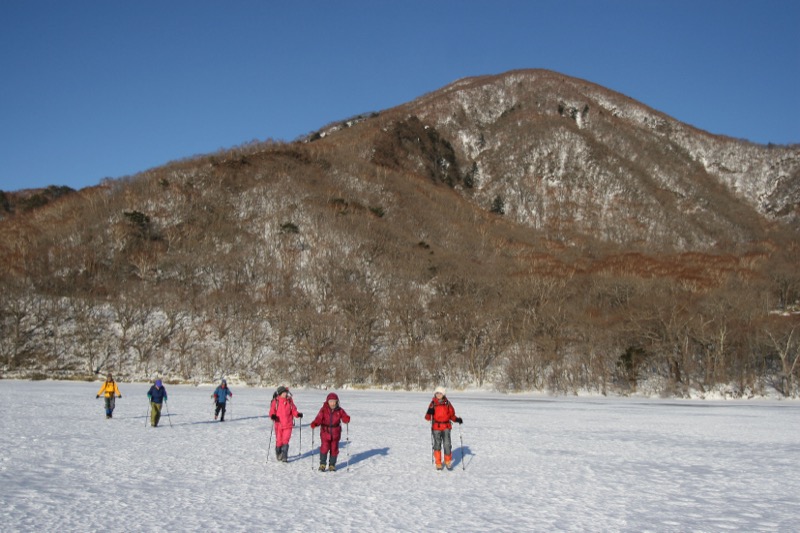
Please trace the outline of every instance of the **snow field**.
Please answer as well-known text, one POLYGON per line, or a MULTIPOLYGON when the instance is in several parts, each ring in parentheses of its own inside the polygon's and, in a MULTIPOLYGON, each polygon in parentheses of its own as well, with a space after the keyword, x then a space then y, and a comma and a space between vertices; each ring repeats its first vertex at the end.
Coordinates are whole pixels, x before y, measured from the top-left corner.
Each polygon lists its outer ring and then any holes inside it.
POLYGON ((315 429, 313 458, 309 425, 329 391, 293 390, 295 402, 305 416, 292 437, 289 464, 276 463, 266 414, 273 390, 230 386, 234 394, 225 423, 213 422, 212 386, 167 386, 170 399, 158 428, 146 427, 148 384, 120 383, 122 395, 112 420, 104 419, 102 399, 94 399, 100 383, 0 381, 0 399, 7 408, 0 435, 0 531, 147 531, 152 530, 305 531, 795 531, 800 510, 800 404, 783 401, 691 401, 554 397, 451 391, 448 395, 465 424, 452 430, 455 470, 438 472, 432 466, 430 428, 423 418, 431 393, 338 391, 342 405, 352 417, 348 446, 344 429, 337 473, 317 473, 319 434, 315 429))

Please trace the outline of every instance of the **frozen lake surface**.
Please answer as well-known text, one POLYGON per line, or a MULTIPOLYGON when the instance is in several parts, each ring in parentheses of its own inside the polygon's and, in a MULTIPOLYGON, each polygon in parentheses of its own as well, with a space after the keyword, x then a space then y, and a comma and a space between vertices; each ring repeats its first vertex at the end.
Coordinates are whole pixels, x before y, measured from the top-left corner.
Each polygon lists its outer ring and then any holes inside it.
POLYGON ((322 405, 328 391, 293 389, 295 402, 305 416, 292 438, 288 465, 267 458, 270 427, 266 414, 273 390, 231 386, 233 401, 225 423, 213 422, 212 386, 167 386, 170 400, 159 428, 146 427, 148 384, 119 383, 122 396, 111 421, 105 418, 101 399, 94 399, 101 383, 0 381, 0 400, 7 410, 0 427, 0 530, 5 531, 224 531, 798 531, 800 513, 800 403, 788 401, 698 401, 552 397, 451 391, 447 395, 465 424, 452 430, 455 470, 438 472, 432 467, 430 427, 423 417, 432 393, 337 391, 352 421, 343 438, 337 473, 317 473, 318 429, 312 457, 310 421, 322 405))

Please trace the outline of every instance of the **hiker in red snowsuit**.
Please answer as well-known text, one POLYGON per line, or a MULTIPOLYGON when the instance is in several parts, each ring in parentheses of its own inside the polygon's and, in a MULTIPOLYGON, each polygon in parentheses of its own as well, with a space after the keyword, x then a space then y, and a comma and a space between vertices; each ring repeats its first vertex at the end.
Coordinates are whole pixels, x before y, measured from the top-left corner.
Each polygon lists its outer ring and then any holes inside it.
POLYGON ((276 456, 278 461, 287 462, 288 458, 289 443, 292 433, 294 422, 294 418, 302 418, 303 414, 298 412, 288 388, 284 386, 279 386, 270 405, 269 415, 274 424, 274 429, 276 436, 276 456))
POLYGON ((327 471, 335 471, 335 467, 339 451, 339 443, 341 436, 341 423, 349 424, 350 417, 343 408, 339 407, 339 399, 336 393, 331 393, 326 397, 326 402, 322 407, 316 417, 311 423, 312 432, 316 426, 320 426, 320 460, 319 471, 325 471, 327 466, 327 471), (330 451, 330 458, 328 461, 328 454, 330 451))
POLYGON ((446 397, 446 390, 442 387, 437 387, 433 398, 425 415, 425 419, 431 422, 431 428, 433 440, 433 453, 437 470, 442 470, 442 447, 444 447, 444 464, 449 470, 452 469, 452 451, 450 434, 452 427, 452 421, 460 424, 464 421, 461 418, 456 416, 454 408, 446 397))

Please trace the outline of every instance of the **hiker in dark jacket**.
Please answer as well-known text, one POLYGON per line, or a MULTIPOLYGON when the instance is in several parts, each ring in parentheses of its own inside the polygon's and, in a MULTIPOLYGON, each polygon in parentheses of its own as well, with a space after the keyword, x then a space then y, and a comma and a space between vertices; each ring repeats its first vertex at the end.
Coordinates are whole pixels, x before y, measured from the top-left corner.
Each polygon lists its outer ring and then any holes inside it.
POLYGON ((232 392, 228 389, 226 380, 223 379, 212 395, 215 402, 215 413, 214 418, 216 421, 221 412, 220 422, 224 422, 227 399, 232 397, 232 392))
POLYGON ((167 401, 167 392, 163 385, 161 379, 155 381, 155 383, 149 390, 147 394, 151 405, 151 410, 150 414, 151 420, 151 425, 156 428, 161 416, 162 403, 167 401))

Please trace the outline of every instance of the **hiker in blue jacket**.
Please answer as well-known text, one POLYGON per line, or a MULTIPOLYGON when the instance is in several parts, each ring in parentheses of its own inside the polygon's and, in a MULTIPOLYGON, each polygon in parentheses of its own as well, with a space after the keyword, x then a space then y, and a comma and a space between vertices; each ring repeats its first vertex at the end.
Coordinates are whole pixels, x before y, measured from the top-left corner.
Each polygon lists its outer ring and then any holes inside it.
POLYGON ((226 409, 226 403, 228 398, 232 397, 232 392, 228 389, 226 380, 223 379, 212 395, 215 402, 215 413, 214 418, 216 421, 221 412, 220 422, 224 422, 224 420, 226 409))
POLYGON ((151 405, 151 410, 150 414, 151 420, 151 425, 156 428, 161 416, 162 403, 167 401, 167 392, 163 385, 161 379, 155 381, 155 383, 149 390, 147 394, 151 405))

